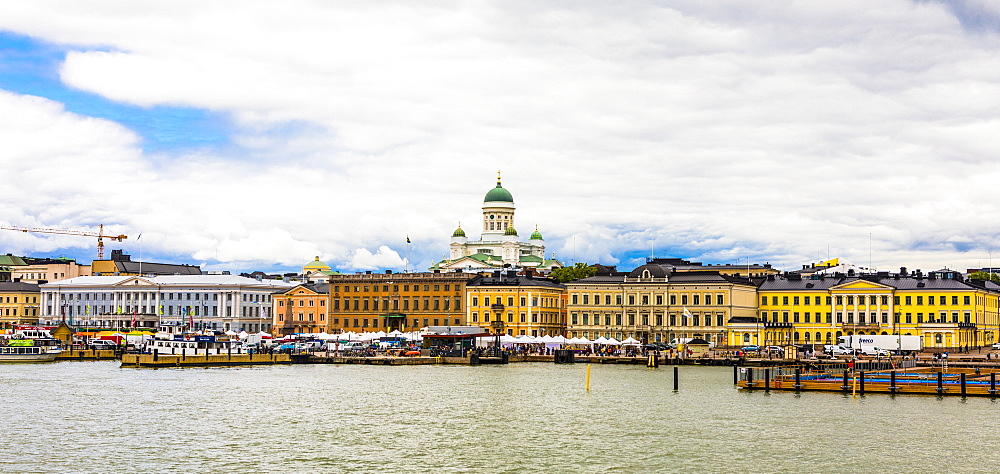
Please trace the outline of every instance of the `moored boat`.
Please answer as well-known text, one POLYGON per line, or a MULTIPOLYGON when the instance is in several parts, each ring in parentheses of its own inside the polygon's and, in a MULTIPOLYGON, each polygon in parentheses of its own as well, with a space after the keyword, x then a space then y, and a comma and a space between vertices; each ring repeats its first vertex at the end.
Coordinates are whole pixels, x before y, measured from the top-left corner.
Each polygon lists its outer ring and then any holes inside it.
POLYGON ((15 362, 47 362, 54 361, 58 355, 62 350, 57 346, 40 344, 35 339, 0 339, 0 363, 15 362))

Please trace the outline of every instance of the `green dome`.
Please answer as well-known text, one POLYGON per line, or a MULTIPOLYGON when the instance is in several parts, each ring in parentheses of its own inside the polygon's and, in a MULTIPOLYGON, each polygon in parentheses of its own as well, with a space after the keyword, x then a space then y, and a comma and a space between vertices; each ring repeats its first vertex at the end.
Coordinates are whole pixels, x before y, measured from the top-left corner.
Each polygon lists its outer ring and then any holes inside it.
POLYGON ((498 181, 497 186, 488 192, 485 197, 484 202, 509 202, 513 203, 513 199, 511 193, 502 187, 498 181))
POLYGON ((453 233, 452 237, 466 237, 466 235, 463 229, 459 226, 453 233))
POLYGON ((485 197, 484 202, 508 202, 513 203, 513 198, 509 191, 508 191, 501 186, 501 182, 499 172, 498 173, 498 179, 496 187, 490 190, 485 197))
POLYGON ((536 227, 535 231, 531 234, 530 239, 531 240, 543 240, 542 234, 538 231, 537 226, 536 227))
POLYGON ((510 226, 506 228, 505 235, 510 236, 517 236, 517 233, 515 229, 511 226, 510 226))

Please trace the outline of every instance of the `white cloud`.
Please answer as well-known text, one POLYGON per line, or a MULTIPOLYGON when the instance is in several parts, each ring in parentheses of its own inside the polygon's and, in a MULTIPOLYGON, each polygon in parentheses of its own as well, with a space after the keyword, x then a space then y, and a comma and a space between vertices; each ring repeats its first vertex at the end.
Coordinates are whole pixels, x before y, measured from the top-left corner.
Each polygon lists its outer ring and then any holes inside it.
POLYGON ((355 249, 350 259, 344 264, 344 268, 348 270, 368 270, 391 269, 403 269, 407 262, 395 251, 384 245, 379 247, 374 254, 367 249, 363 248, 355 249))
MULTIPOLYGON (((870 233, 885 265, 930 266, 944 260, 972 266, 996 241, 1000 207, 977 191, 990 189, 1000 175, 994 132, 1000 120, 1000 49, 995 31, 964 28, 954 8, 934 2, 887 1, 874 4, 858 1, 830 3, 660 2, 604 3, 396 3, 295 1, 275 10, 271 2, 171 2, 130 8, 96 2, 11 2, 0 6, 0 28, 73 46, 59 73, 69 86, 140 107, 180 105, 212 110, 234 119, 236 149, 163 157, 143 155, 139 136, 116 124, 65 113, 49 101, 3 94, 8 146, 21 160, 0 165, 34 192, 14 200, 0 219, 42 225, 118 222, 143 232, 164 253, 228 262, 267 261, 295 267, 321 253, 353 269, 400 266, 404 235, 413 238, 413 267, 425 267, 442 256, 457 220, 476 230, 479 203, 497 168, 505 171, 504 183, 516 196, 521 233, 539 224, 550 248, 568 260, 575 235, 577 259, 614 262, 654 246, 693 258, 735 258, 744 254, 798 266, 832 245, 839 256, 866 262, 870 233), (62 177, 48 170, 73 170, 62 177)), ((980 2, 968 2, 964 11, 991 11, 980 2)))

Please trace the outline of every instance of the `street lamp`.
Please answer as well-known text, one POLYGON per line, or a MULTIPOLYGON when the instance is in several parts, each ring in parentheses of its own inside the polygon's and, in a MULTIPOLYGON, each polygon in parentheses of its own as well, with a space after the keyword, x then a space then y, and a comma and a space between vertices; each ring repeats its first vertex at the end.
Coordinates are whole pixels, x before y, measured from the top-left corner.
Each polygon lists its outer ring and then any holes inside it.
POLYGON ((502 333, 504 324, 499 315, 491 322, 491 323, 495 336, 495 349, 497 357, 501 357, 500 351, 501 345, 501 333, 502 333))

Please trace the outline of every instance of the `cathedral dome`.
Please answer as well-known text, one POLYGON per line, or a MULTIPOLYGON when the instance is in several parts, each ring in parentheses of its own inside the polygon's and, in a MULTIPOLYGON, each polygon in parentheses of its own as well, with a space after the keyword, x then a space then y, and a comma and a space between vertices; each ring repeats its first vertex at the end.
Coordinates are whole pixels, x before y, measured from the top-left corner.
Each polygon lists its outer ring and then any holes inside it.
POLYGON ((542 234, 539 232, 537 227, 536 225, 535 231, 531 234, 530 239, 531 240, 543 240, 542 234))
POLYGON ((459 226, 453 233, 452 237, 466 237, 466 234, 460 225, 459 226))
POLYGON ((513 203, 513 199, 510 192, 501 186, 500 176, 498 172, 498 179, 496 187, 490 190, 485 197, 484 202, 506 202, 513 203))
POLYGON ((331 267, 325 263, 319 260, 318 256, 313 260, 315 261, 310 262, 303 267, 304 273, 308 273, 310 271, 327 271, 331 270, 331 267))
POLYGON ((506 230, 504 234, 504 235, 511 236, 517 236, 517 232, 513 226, 509 226, 506 230))

